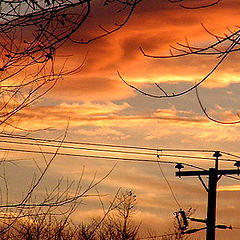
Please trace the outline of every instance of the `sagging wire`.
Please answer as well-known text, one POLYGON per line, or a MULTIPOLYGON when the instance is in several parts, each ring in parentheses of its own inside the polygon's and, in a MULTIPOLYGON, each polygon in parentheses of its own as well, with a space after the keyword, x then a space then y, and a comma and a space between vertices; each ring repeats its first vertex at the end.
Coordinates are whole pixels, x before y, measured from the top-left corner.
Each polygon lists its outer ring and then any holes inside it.
POLYGON ((176 203, 181 210, 181 206, 178 200, 177 199, 172 187, 171 186, 168 180, 161 167, 160 162, 160 155, 162 152, 161 150, 160 154, 158 150, 157 153, 157 160, 158 166, 162 175, 166 182, 173 198, 176 203))

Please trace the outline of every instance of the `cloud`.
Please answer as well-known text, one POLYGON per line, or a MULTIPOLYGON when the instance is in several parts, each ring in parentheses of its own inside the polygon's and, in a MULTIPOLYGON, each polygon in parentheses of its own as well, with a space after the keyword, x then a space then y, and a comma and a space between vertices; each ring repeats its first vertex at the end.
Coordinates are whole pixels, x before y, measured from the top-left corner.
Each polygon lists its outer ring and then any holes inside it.
MULTIPOLYGON (((65 66, 68 70, 78 66, 86 56, 85 63, 78 73, 74 75, 64 77, 64 80, 59 81, 56 87, 48 96, 52 99, 77 101, 116 100, 129 98, 134 96, 133 91, 124 85, 117 75, 118 70, 126 80, 134 84, 138 83, 187 82, 193 83, 200 80, 207 74, 217 61, 215 57, 196 56, 174 59, 150 59, 143 56, 139 49, 140 46, 149 54, 165 55, 169 53, 169 44, 178 47, 177 42, 188 44, 199 47, 205 46, 215 41, 201 26, 202 22, 211 31, 222 36, 227 31, 226 26, 235 26, 239 18, 236 9, 236 3, 233 1, 224 2, 215 7, 194 12, 184 9, 175 4, 171 4, 167 1, 160 4, 155 4, 154 1, 148 1, 140 4, 136 9, 133 16, 125 27, 119 31, 107 37, 91 43, 86 46, 69 43, 61 48, 57 58, 56 63, 60 68, 64 61, 64 55, 68 60, 65 66), (189 43, 186 43, 185 36, 187 37, 189 43), (224 18, 218 18, 224 15, 224 18)), ((95 36, 102 32, 98 25, 111 29, 116 21, 123 17, 124 13, 113 15, 109 14, 112 10, 111 6, 104 8, 98 4, 93 7, 93 16, 87 20, 87 22, 81 33, 74 36, 74 39, 81 39, 90 36, 95 36), (108 13, 109 18, 105 19, 104 14, 108 13)), ((209 88, 224 87, 233 82, 239 82, 238 74, 239 64, 239 60, 237 55, 232 55, 231 59, 228 57, 223 69, 221 68, 203 85, 209 88)))
MULTIPOLYGON (((198 115, 192 111, 178 110, 174 107, 166 108, 158 108, 147 112, 149 113, 136 114, 134 109, 128 103, 124 102, 117 104, 109 101, 98 103, 89 102, 83 103, 68 103, 64 102, 56 106, 37 106, 24 109, 12 119, 12 124, 25 129, 39 129, 51 127, 57 129, 61 129, 65 128, 69 119, 69 131, 73 134, 88 138, 95 137, 108 139, 133 139, 135 135, 148 141, 178 137, 182 143, 194 144, 194 142, 204 141, 213 143, 228 142, 235 142, 240 141, 239 133, 239 127, 236 125, 226 127, 222 125, 218 125, 198 115), (138 130, 141 125, 141 131, 138 130)), ((223 116, 229 116, 228 112, 223 116)))
POLYGON ((59 126, 61 127, 65 126, 70 118, 70 127, 85 125, 90 121, 99 121, 109 119, 114 119, 114 114, 122 111, 130 107, 130 105, 126 103, 119 104, 115 104, 111 102, 102 103, 93 103, 90 102, 86 103, 81 103, 83 104, 75 103, 70 104, 66 103, 62 103, 57 106, 34 106, 27 108, 23 109, 20 113, 12 117, 11 122, 17 122, 18 126, 24 128, 29 129, 29 125, 33 129, 37 129, 41 128, 50 127, 54 124, 55 127, 59 126), (21 120, 19 123, 19 118, 21 120))
POLYGON ((89 137, 102 138, 106 137, 112 140, 120 140, 120 139, 122 140, 130 137, 131 136, 127 135, 120 131, 116 130, 112 128, 109 128, 102 127, 95 129, 91 130, 81 129, 74 131, 75 134, 82 136, 89 137))
MULTIPOLYGON (((130 89, 128 89, 118 77, 116 73, 117 69, 111 73, 112 77, 108 77, 88 76, 84 77, 84 74, 80 76, 75 76, 70 78, 66 77, 63 81, 58 82, 55 88, 48 96, 49 98, 54 99, 69 101, 97 101, 95 100, 108 101, 113 100, 122 99, 133 96, 133 94, 130 89)), ((96 74, 99 75, 103 75, 103 73, 96 74)))
POLYGON ((131 107, 130 106, 128 103, 125 103, 118 105, 111 102, 103 103, 105 104, 93 103, 89 102, 87 103, 80 104, 78 103, 69 104, 67 103, 63 103, 59 105, 59 110, 62 111, 62 109, 65 113, 68 112, 72 114, 78 114, 84 116, 92 116, 105 115, 110 114, 117 113, 124 110, 131 107))
MULTIPOLYGON (((117 71, 121 73, 124 79, 147 89, 151 83, 179 83, 179 85, 169 84, 168 89, 169 94, 185 86, 184 82, 194 82, 200 80, 216 63, 216 58, 198 57, 192 57, 160 60, 145 58, 138 48, 142 47, 147 53, 164 55, 169 54, 169 45, 177 46, 177 42, 185 43, 185 35, 190 45, 205 46, 216 40, 201 28, 200 23, 203 22, 207 28, 217 34, 227 32, 226 27, 236 25, 239 20, 239 3, 235 1, 223 1, 216 7, 203 10, 189 11, 166 1, 153 1, 149 0, 140 5, 126 26, 122 30, 108 37, 85 46, 75 45, 70 43, 61 49, 56 59, 57 68, 60 68, 67 57, 66 69, 76 68, 83 60, 86 54, 86 59, 81 69, 74 75, 69 76, 59 81, 54 89, 46 96, 45 101, 22 111, 12 119, 19 127, 37 129, 52 126, 61 131, 66 125, 70 117, 68 138, 80 141, 87 139, 91 142, 106 142, 116 144, 137 145, 155 147, 167 147, 217 149, 237 150, 240 142, 240 128, 236 126, 221 126, 209 121, 193 107, 194 103, 193 97, 187 95, 185 99, 169 100, 170 104, 155 99, 151 101, 144 97, 138 96, 119 79, 117 71), (173 86, 173 91, 169 90, 173 86), (171 106, 175 103, 176 107, 171 106)), ((178 207, 172 197, 170 191, 159 170, 157 165, 119 162, 115 170, 98 188, 104 193, 112 194, 119 187, 135 189, 137 193, 139 208, 145 222, 155 224, 156 228, 169 218, 178 207)), ((97 171, 97 178, 110 170, 116 161, 111 162, 92 158, 79 158, 62 157, 58 156, 51 169, 49 175, 53 177, 64 175, 76 179, 80 178, 83 165, 87 165, 84 175, 83 185, 92 181, 97 171)), ((164 171, 180 203, 186 207, 192 206, 197 208, 199 215, 205 216, 206 194, 196 179, 176 179, 174 166, 166 166, 164 171)), ((239 82, 239 60, 237 55, 232 55, 222 67, 211 78, 204 86, 210 89, 225 87, 235 81, 234 90, 239 82)), ((238 200, 236 195, 239 190, 239 185, 218 187, 221 204, 220 213, 227 217, 224 221, 234 222, 238 218, 238 200)), ((92 22, 85 26, 82 32, 73 36, 77 39, 95 35, 102 31, 97 25, 100 24, 109 29, 115 21, 110 21, 104 11, 97 16, 88 19, 92 22)), ((89 204, 73 216, 76 220, 94 216, 102 213, 96 199, 91 202, 95 207, 89 204)), ((222 119, 226 120, 231 119, 235 110, 230 105, 228 111, 226 107, 218 108, 211 112, 222 119)), ((187 160, 193 164, 209 167, 209 161, 187 160)), ((229 105, 223 97, 222 92, 213 96, 229 105)), ((17 177, 20 171, 16 169, 11 176, 17 177)), ((204 100, 211 102, 208 91, 204 100)), ((51 132, 47 132, 47 138, 52 138, 51 132)), ((23 168, 25 172, 32 173, 28 168, 23 168)), ((14 184, 22 183, 13 178, 14 184)), ((21 175, 26 182, 26 174, 21 175)), ((17 158, 21 154, 13 154, 17 158)), ((22 191, 18 185, 17 191, 22 191)), ((10 151, 9 156, 14 156, 10 151)), ((237 103, 238 94, 235 99, 237 103)))
POLYGON ((217 191, 221 192, 226 191, 226 192, 229 191, 240 191, 240 185, 231 185, 227 186, 219 186, 217 187, 217 191))

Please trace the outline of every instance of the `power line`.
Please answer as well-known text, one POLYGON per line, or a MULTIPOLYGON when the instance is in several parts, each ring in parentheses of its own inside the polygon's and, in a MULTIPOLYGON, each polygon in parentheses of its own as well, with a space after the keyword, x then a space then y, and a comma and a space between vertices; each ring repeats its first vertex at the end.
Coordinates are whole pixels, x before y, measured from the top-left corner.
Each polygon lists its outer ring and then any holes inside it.
POLYGON ((234 226, 232 226, 232 229, 236 229, 240 230, 240 227, 234 226))
MULTIPOLYGON (((106 149, 92 148, 82 147, 78 147, 62 145, 61 146, 62 149, 67 148, 65 149, 83 150, 90 151, 109 152, 114 153, 131 154, 135 154, 152 156, 156 156, 158 154, 154 153, 144 152, 128 151, 116 150, 106 149)), ((38 146, 42 146, 58 148, 60 147, 57 145, 41 143, 31 143, 14 141, 0 140, 0 142, 5 143, 14 144, 25 145, 38 146)), ((174 154, 166 154, 162 153, 161 156, 168 157, 185 158, 185 159, 189 158, 189 159, 208 160, 214 160, 213 158, 197 156, 180 155, 174 154)), ((226 159, 220 159, 223 161, 232 161, 236 162, 234 160, 226 159)))
POLYGON ((168 233, 170 234, 156 235, 155 235, 147 237, 137 238, 140 240, 145 240, 157 238, 162 238, 170 236, 177 236, 180 234, 176 233, 168 233))
MULTIPOLYGON (((35 141, 48 142, 52 142, 64 144, 66 143, 68 144, 83 145, 100 146, 104 147, 121 148, 136 149, 141 150, 158 151, 162 151, 169 152, 167 151, 178 152, 198 152, 207 153, 216 152, 216 150, 200 149, 191 149, 171 148, 159 148, 145 147, 129 145, 106 144, 100 143, 85 142, 71 141, 64 141, 52 139, 48 139, 29 137, 21 135, 15 134, 15 135, 7 133, 0 133, 0 137, 12 138, 21 139, 26 139, 35 141)), ((240 158, 240 156, 235 154, 230 153, 225 151, 221 151, 221 153, 230 156, 237 158, 240 158)))
MULTIPOLYGON (((80 154, 68 153, 64 153, 58 152, 57 155, 66 156, 79 157, 96 158, 113 160, 128 161, 133 161, 155 163, 157 162, 157 160, 147 159, 126 158, 118 157, 107 156, 93 155, 80 154)), ((51 155, 56 153, 54 152, 46 151, 28 150, 24 149, 4 148, 0 147, 0 150, 8 151, 23 152, 33 153, 40 154, 47 154, 51 155)), ((160 161, 163 163, 175 164, 178 162, 172 161, 160 161)), ((193 166, 192 164, 191 166, 193 166)))
POLYGON ((240 158, 240 156, 235 154, 230 153, 222 151, 221 152, 221 153, 226 155, 231 156, 236 158, 240 158))
MULTIPOLYGON (((156 154, 154 153, 145 152, 127 151, 119 150, 105 149, 93 148, 83 147, 69 146, 65 145, 61 145, 61 148, 64 148, 78 150, 95 151, 104 152, 119 153, 128 154, 147 155, 152 156, 156 156, 156 154)), ((168 157, 170 157, 190 159, 207 160, 213 161, 215 159, 214 158, 198 156, 181 155, 177 154, 168 154, 162 153, 161 156, 168 157)), ((42 146, 58 148, 60 146, 51 144, 43 143, 35 143, 29 142, 31 143, 14 141, 4 140, 0 140, 0 142, 4 143, 15 144, 23 145, 42 146)), ((237 160, 229 159, 218 159, 221 161, 234 162, 237 160)), ((164 150, 156 150, 161 152, 164 150)), ((67 143, 69 142, 64 142, 61 144, 67 143)), ((56 141, 60 143, 62 142, 60 141, 56 141)), ((92 145, 95 145, 93 142, 92 145)), ((55 139, 54 142, 56 142, 55 139)), ((102 144, 98 145, 99 146, 102 144)), ((1 134, 0 136, 1 138, 1 134)))
MULTIPOLYGON (((155 163, 159 162, 161 163, 172 164, 176 164, 179 162, 175 161, 158 160, 148 159, 130 158, 117 157, 109 156, 91 155, 83 154, 65 153, 58 152, 57 155, 63 156, 78 157, 94 158, 99 159, 114 160, 121 161, 138 162, 155 163)), ((8 151, 29 153, 40 154, 45 154, 52 155, 56 153, 57 152, 46 151, 21 149, 11 148, 6 148, 0 147, 0 150, 8 151)), ((181 163, 184 164, 186 166, 198 169, 204 170, 204 169, 198 166, 192 164, 186 163, 181 163)))
MULTIPOLYGON (((147 155, 151 156, 155 156, 157 155, 153 153, 143 152, 129 151, 115 150, 105 149, 95 148, 81 147, 69 146, 65 145, 61 145, 61 148, 64 149, 64 148, 69 149, 79 150, 94 151, 98 151, 107 152, 116 153, 133 154, 147 155)), ((50 147, 59 148, 59 145, 48 144, 44 143, 37 143, 29 142, 31 143, 25 142, 12 141, 4 140, 0 140, 0 142, 4 143, 15 144, 25 145, 38 146, 43 146, 50 147)))
POLYGON ((234 177, 235 176, 226 175, 222 175, 224 176, 228 178, 229 178, 240 181, 240 178, 234 177))
POLYGON ((165 180, 172 195, 172 196, 179 208, 181 208, 181 206, 178 200, 177 199, 172 187, 171 186, 167 178, 164 173, 160 164, 159 156, 157 156, 157 162, 162 175, 165 180))
MULTIPOLYGON (((1 133, 0 136, 1 137, 39 141, 41 143, 31 143, 12 141, 4 140, 0 140, 0 142, 13 144, 31 145, 51 147, 59 148, 59 145, 47 144, 49 142, 65 144, 88 145, 103 147, 124 148, 144 150, 152 151, 161 152, 161 156, 166 157, 170 157, 187 159, 210 160, 215 160, 212 158, 198 156, 194 156, 171 154, 165 154, 161 151, 173 151, 192 152, 190 151, 197 152, 202 152, 206 153, 208 152, 212 152, 212 150, 187 149, 175 149, 165 148, 160 150, 155 148, 132 146, 123 145, 105 144, 85 142, 67 141, 63 141, 51 139, 46 139, 29 137, 18 135, 13 135, 5 133, 1 133)), ((81 157, 97 158, 113 160, 139 162, 143 162, 156 163, 156 160, 148 159, 125 158, 108 156, 90 155, 85 154, 63 153, 58 153, 58 155, 66 156, 81 157)), ((157 156, 156 153, 143 152, 129 151, 118 150, 106 149, 93 148, 81 147, 62 145, 61 148, 65 148, 78 150, 95 151, 115 153, 134 154, 153 156, 157 156)), ((36 153, 43 154, 53 154, 56 152, 42 151, 31 150, 8 148, 0 148, 0 150, 22 152, 36 153)), ((195 165, 187 163, 182 163, 186 166, 192 167, 201 170, 205 170, 205 169, 195 165)), ((235 157, 240 157, 240 156, 226 152, 221 152, 224 154, 235 157)), ((221 161, 235 162, 237 160, 229 159, 218 159, 221 161)), ((163 163, 170 163, 175 164, 179 162, 174 161, 160 161, 163 163)), ((226 177, 231 178, 236 180, 240 180, 239 178, 231 176, 223 175, 226 177)), ((21 161, 20 159, 14 161, 21 161)))
POLYGON ((0 137, 14 138, 21 139, 26 139, 35 141, 48 142, 52 142, 64 144, 65 143, 69 144, 82 145, 100 146, 104 147, 121 148, 136 149, 141 150, 158 151, 162 151, 185 152, 203 152, 208 153, 215 152, 215 150, 194 149, 184 149, 164 148, 157 148, 145 147, 129 145, 123 145, 109 144, 95 143, 87 142, 69 141, 65 141, 50 139, 36 138, 19 135, 14 135, 6 133, 2 133, 1 132, 0 137))

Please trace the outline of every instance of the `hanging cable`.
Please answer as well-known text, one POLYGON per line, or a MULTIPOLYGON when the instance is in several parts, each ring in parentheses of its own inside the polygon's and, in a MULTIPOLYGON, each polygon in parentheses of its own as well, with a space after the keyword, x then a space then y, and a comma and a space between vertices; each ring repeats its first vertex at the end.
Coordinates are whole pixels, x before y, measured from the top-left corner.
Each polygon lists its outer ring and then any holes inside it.
MULTIPOLYGON (((157 163, 157 160, 147 159, 129 158, 117 157, 109 156, 91 155, 83 154, 65 153, 58 152, 57 155, 60 156, 64 156, 79 157, 94 158, 98 159, 115 160, 121 161, 138 162, 144 162, 153 163, 157 163)), ((39 154, 47 154, 49 155, 56 154, 55 152, 47 151, 42 151, 22 149, 12 148, 4 148, 0 147, 0 150, 16 152, 32 153, 39 154)), ((158 162, 169 164, 175 164, 178 162, 174 161, 164 161, 162 160, 158 162)), ((194 167, 194 165, 185 163, 188 165, 192 167, 194 167)), ((196 168, 198 168, 197 165, 196 168)))
MULTIPOLYGON (((145 155, 154 156, 157 154, 153 153, 146 152, 126 151, 121 150, 103 149, 98 148, 80 147, 64 145, 64 142, 61 148, 64 149, 82 150, 89 151, 93 151, 106 152, 117 153, 128 154, 145 155)), ((33 146, 42 146, 49 147, 58 148, 58 145, 50 144, 42 142, 39 143, 33 142, 28 143, 28 142, 11 141, 7 140, 0 140, 0 142, 10 144, 28 145, 33 146)), ((211 157, 193 156, 186 155, 172 154, 166 154, 162 153, 161 157, 162 156, 167 157, 182 158, 187 159, 208 160, 212 161, 215 160, 215 159, 211 157)), ((232 162, 236 162, 235 160, 231 159, 219 159, 219 161, 225 161, 232 162)), ((161 150, 157 150, 162 152, 164 151, 161 150)))
MULTIPOLYGON (((62 143, 81 145, 85 145, 100 146, 104 147, 123 148, 135 149, 142 150, 158 151, 162 151, 185 152, 201 152, 208 153, 215 152, 215 150, 194 149, 184 149, 164 148, 160 148, 162 149, 146 147, 127 145, 123 145, 109 144, 95 143, 87 142, 69 141, 65 141, 62 143)), ((37 138, 24 136, 15 134, 15 135, 10 134, 6 133, 0 133, 0 137, 8 138, 25 139, 36 141, 49 142, 54 142, 58 143, 62 141, 59 140, 49 139, 37 138)))
POLYGON ((232 229, 236 229, 240 230, 240 227, 234 226, 232 226, 232 229))
MULTIPOLYGON (((144 150, 150 151, 154 150, 161 151, 161 156, 164 157, 178 158, 187 159, 210 160, 215 160, 212 158, 198 156, 194 156, 171 154, 164 154, 163 150, 159 150, 155 148, 141 147, 121 145, 107 144, 91 143, 87 143, 71 141, 63 141, 61 148, 64 149, 69 149, 80 150, 105 152, 127 154, 146 155, 151 156, 155 156, 155 153, 145 152, 130 151, 120 150, 106 149, 83 147, 71 146, 65 145, 68 144, 84 145, 85 144, 95 146, 103 147, 103 146, 115 148, 124 148, 144 150)), ((25 139, 33 141, 40 141, 38 142, 29 142, 31 143, 5 140, 0 140, 0 142, 12 144, 31 145, 50 147, 54 147, 55 148, 59 146, 53 144, 49 144, 49 142, 57 143, 61 142, 59 140, 47 139, 35 138, 18 135, 13 135, 5 133, 1 133, 0 137, 18 139, 25 139)), ((115 158, 111 156, 109 157, 102 157, 97 155, 93 155, 70 153, 58 153, 58 155, 72 156, 83 157, 92 157, 110 159, 114 160, 119 160, 119 159, 128 161, 128 158, 115 158)), ((6 148, 0 148, 0 150, 12 151, 23 152, 40 153, 47 154, 54 154, 54 152, 46 151, 42 152, 40 151, 28 150, 12 148, 6 148)), ((211 150, 178 149, 164 149, 164 151, 173 151, 192 152, 190 151, 197 152, 202 152, 204 153, 213 151, 211 150)), ((195 165, 188 163, 184 163, 184 165, 202 170, 206 170, 205 169, 195 165)), ((149 162, 157 162, 152 160, 134 159, 130 158, 130 161, 149 162)), ((240 159, 240 156, 226 152, 220 152, 222 153, 236 158, 239 157, 240 159)), ((233 176, 223 175, 226 177, 236 180, 240 180, 239 178, 233 176)), ((219 161, 227 161, 236 162, 236 160, 230 159, 219 159, 219 161)), ((174 160, 170 163, 176 163, 174 160)), ((20 159, 15 161, 21 161, 20 159)), ((165 161, 166 163, 170 161, 165 161)))
POLYGON ((147 237, 137 238, 137 239, 141 240, 145 240, 159 238, 163 239, 164 238, 172 236, 178 236, 181 234, 177 233, 171 233, 167 234, 157 235, 147 237))
POLYGON ((158 151, 157 154, 157 162, 162 175, 165 180, 172 195, 172 196, 179 208, 181 208, 181 206, 179 202, 176 197, 176 195, 175 195, 173 190, 170 184, 163 171, 160 165, 160 157, 158 151))

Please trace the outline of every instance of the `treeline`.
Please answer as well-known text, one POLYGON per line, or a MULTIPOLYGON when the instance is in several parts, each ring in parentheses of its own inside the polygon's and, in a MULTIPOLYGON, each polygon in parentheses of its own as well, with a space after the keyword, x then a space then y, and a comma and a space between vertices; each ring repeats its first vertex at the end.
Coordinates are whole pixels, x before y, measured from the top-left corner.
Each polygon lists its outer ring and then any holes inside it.
POLYGON ((75 206, 65 212, 58 212, 53 213, 54 206, 50 206, 49 211, 46 209, 33 207, 19 214, 3 213, 1 218, 0 239, 18 240, 43 240, 47 239, 62 240, 139 240, 150 239, 171 240, 176 240, 185 239, 176 228, 172 233, 158 235, 148 232, 144 233, 139 231, 141 224, 133 220, 133 216, 136 212, 136 195, 131 191, 119 191, 109 205, 107 209, 105 209, 102 203, 104 213, 102 217, 94 218, 89 222, 85 223, 76 224, 71 220, 71 216, 76 210, 75 206))

